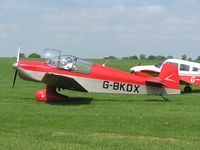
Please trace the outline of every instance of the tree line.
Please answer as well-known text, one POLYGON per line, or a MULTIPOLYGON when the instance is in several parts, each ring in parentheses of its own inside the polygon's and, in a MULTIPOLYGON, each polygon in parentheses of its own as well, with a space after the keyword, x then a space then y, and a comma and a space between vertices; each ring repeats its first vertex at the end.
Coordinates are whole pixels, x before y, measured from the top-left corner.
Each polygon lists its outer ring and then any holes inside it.
MULTIPOLYGON (((170 59, 174 58, 174 57, 170 55, 168 56, 156 55, 158 56, 152 55, 147 56, 144 54, 142 54, 138 56, 137 55, 129 56, 124 57, 120 58, 113 56, 104 57, 104 59, 124 59, 139 60, 163 60, 170 59)), ((183 60, 194 61, 198 61, 200 60, 200 56, 199 56, 195 59, 194 60, 191 58, 186 56, 188 55, 184 54, 181 56, 182 61, 183 60)))
MULTIPOLYGON (((142 54, 138 56, 137 55, 122 57, 123 58, 118 58, 114 56, 103 57, 105 58, 103 59, 124 59, 139 60, 163 60, 170 59, 174 58, 174 57, 170 55, 165 57, 165 56, 160 55, 154 56, 156 55, 151 55, 147 56, 144 54, 142 54)), ((40 55, 36 53, 31 53, 31 54, 26 57, 29 58, 41 58, 41 55, 40 55)), ((193 60, 192 58, 186 56, 188 55, 184 54, 181 57, 182 60, 194 61, 193 60)), ((24 53, 20 53, 20 58, 26 58, 25 54, 24 53)), ((199 56, 195 59, 194 60, 195 61, 200 61, 200 56, 199 56)))
POLYGON ((20 58, 41 58, 41 55, 40 55, 36 53, 32 53, 26 57, 27 56, 23 53, 20 53, 20 58))

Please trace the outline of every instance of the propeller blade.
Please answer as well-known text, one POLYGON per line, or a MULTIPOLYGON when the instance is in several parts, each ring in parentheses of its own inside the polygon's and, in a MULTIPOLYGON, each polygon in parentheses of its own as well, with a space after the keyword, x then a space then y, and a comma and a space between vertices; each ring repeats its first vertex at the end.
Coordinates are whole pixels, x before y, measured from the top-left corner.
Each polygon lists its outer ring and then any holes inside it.
POLYGON ((15 74, 14 75, 12 88, 14 88, 15 84, 18 71, 16 70, 15 69, 15 74))
POLYGON ((20 57, 20 49, 22 48, 18 47, 17 59, 16 64, 15 62, 12 66, 15 70, 15 72, 13 80, 12 88, 14 88, 17 76, 18 72, 17 70, 18 68, 18 64, 20 57))
POLYGON ((18 51, 17 58, 17 62, 19 62, 20 55, 20 51, 21 49, 22 48, 18 47, 18 51))

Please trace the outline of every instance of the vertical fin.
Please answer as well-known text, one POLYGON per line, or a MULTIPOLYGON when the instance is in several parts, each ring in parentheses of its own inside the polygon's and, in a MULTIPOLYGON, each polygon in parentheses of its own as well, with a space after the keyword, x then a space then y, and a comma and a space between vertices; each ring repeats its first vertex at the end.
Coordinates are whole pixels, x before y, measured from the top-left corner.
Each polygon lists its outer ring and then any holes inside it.
POLYGON ((178 67, 176 65, 168 64, 164 64, 161 70, 159 77, 164 84, 164 86, 165 84, 167 88, 178 90, 180 91, 180 78, 178 72, 178 67))

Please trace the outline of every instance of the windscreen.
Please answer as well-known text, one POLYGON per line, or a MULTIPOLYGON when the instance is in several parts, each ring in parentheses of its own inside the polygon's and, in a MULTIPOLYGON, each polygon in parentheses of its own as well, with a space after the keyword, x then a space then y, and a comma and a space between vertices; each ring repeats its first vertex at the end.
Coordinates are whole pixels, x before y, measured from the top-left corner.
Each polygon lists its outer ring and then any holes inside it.
POLYGON ((57 65, 57 63, 61 56, 61 51, 60 50, 52 49, 45 49, 44 52, 45 63, 49 66, 55 68, 57 68, 58 63, 57 65))
POLYGON ((68 55, 61 55, 61 51, 52 49, 45 49, 44 54, 45 59, 45 63, 50 67, 63 70, 75 72, 86 74, 89 74, 93 64, 83 59, 78 58, 74 56, 68 55))

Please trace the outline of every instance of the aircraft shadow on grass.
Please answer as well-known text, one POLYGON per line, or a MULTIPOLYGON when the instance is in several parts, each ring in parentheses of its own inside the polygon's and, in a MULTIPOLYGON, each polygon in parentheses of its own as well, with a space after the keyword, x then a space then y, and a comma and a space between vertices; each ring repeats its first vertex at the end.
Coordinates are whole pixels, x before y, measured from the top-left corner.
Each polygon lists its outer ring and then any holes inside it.
POLYGON ((161 99, 143 99, 145 100, 137 99, 133 99, 135 98, 126 100, 122 99, 110 99, 96 100, 95 98, 95 101, 100 101, 105 102, 107 101, 110 102, 108 101, 113 102, 131 102, 129 103, 139 101, 143 102, 141 101, 154 102, 170 102, 170 99, 165 98, 165 99, 161 97, 159 98, 161 99))
POLYGON ((51 105, 75 105, 73 106, 78 105, 89 105, 93 99, 94 98, 80 97, 68 97, 68 99, 64 101, 55 101, 49 102, 51 101, 47 102, 45 102, 51 105))
POLYGON ((151 102, 161 102, 165 103, 166 102, 170 102, 172 100, 165 98, 167 99, 160 98, 162 99, 148 99, 144 101, 151 102))
MULTIPOLYGON (((164 100, 161 96, 160 99, 143 99, 145 100, 137 99, 133 99, 135 98, 126 100, 124 99, 111 99, 113 98, 109 99, 110 98, 106 99, 96 99, 94 100, 93 98, 85 97, 68 97, 68 99, 64 101, 52 101, 46 102, 47 104, 54 105, 64 105, 68 106, 66 105, 76 106, 83 105, 87 105, 91 104, 92 101, 95 100, 93 101, 104 102, 118 102, 116 103, 126 102, 131 103, 136 101, 140 101, 143 102, 141 101, 152 102, 170 102, 170 99, 166 100, 164 100)), ((20 98, 23 99, 28 99, 32 100, 32 98, 20 98)))

